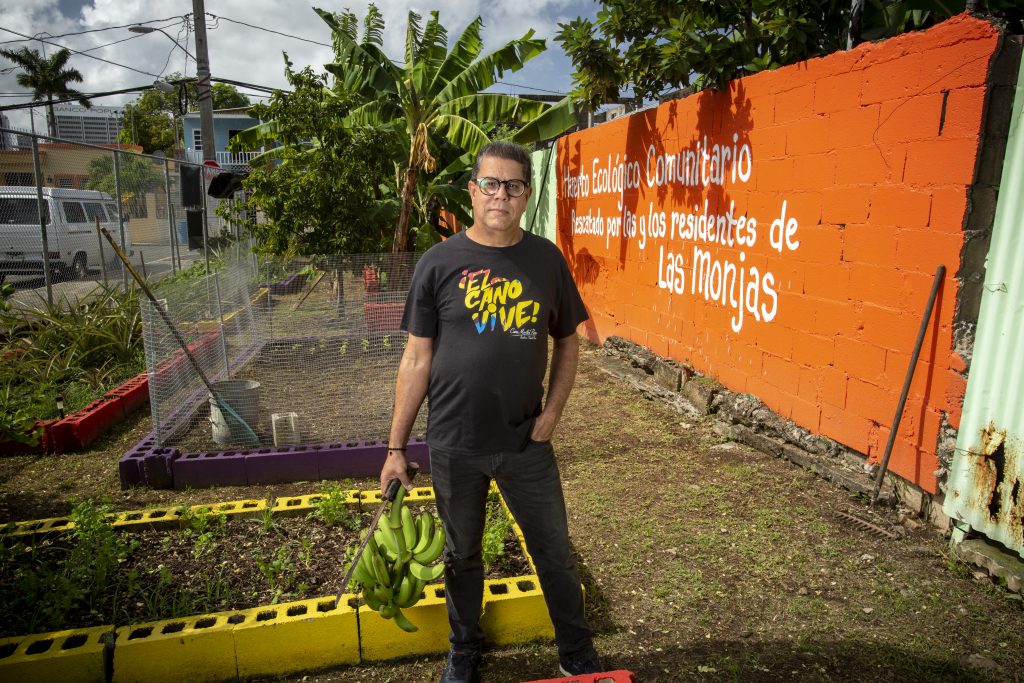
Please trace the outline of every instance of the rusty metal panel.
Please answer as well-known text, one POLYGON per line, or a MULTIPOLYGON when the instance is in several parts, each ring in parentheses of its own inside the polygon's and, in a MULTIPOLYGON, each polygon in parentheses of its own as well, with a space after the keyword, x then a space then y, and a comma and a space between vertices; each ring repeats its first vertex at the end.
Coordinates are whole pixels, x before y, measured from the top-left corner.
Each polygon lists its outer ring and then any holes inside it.
POLYGON ((1024 129, 1024 74, 1022 70, 1018 79, 991 244, 986 263, 986 275, 972 360, 956 448, 948 482, 944 507, 946 514, 1024 556, 1024 129))

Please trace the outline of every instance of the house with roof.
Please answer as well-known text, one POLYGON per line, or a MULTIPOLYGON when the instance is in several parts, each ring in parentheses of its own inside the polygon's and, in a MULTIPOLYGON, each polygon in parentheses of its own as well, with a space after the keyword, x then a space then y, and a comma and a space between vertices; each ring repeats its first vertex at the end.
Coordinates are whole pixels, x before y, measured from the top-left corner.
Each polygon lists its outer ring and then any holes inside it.
MULTIPOLYGON (((227 148, 230 141, 237 133, 259 124, 259 121, 248 114, 249 107, 233 108, 213 111, 214 125, 214 138, 213 143, 216 153, 216 160, 220 167, 226 170, 244 170, 248 168, 250 160, 263 152, 260 151, 230 152, 227 148)), ((182 116, 184 137, 185 161, 197 163, 203 163, 203 144, 199 111, 193 111, 182 116)))

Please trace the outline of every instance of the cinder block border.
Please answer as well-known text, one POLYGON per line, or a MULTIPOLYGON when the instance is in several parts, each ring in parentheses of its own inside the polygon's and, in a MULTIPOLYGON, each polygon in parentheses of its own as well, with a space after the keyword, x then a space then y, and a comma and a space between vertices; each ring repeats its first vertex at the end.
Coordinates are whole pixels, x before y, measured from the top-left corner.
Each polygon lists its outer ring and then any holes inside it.
MULTIPOLYGON (((410 635, 363 604, 356 606, 356 595, 329 596, 255 608, 135 624, 123 627, 106 626, 0 639, 0 679, 24 681, 145 682, 212 681, 285 674, 339 665, 387 660, 411 655, 441 653, 448 649, 448 626, 443 582, 426 586, 420 602, 404 612, 420 630, 410 635)), ((536 574, 485 581, 482 625, 487 638, 499 646, 553 638, 553 628, 536 574)), ((260 517, 269 509, 275 515, 303 515, 315 508, 320 493, 266 500, 242 500, 190 506, 191 511, 209 510, 231 516, 260 517)), ((185 512, 182 506, 110 513, 107 522, 122 529, 178 527, 185 512)), ((7 536, 65 532, 74 526, 66 517, 16 523, 0 531, 7 536)), ((346 490, 344 504, 373 506, 382 503, 378 490, 346 490)), ((415 487, 405 499, 415 504, 434 501, 433 488, 415 487)), ((513 519, 513 529, 532 568, 521 530, 513 519)))

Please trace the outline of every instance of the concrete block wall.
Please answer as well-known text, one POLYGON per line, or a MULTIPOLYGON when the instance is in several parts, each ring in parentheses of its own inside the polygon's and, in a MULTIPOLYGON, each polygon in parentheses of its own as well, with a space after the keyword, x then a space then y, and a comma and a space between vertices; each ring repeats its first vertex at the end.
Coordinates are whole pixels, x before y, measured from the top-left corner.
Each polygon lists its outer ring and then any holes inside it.
POLYGON ((878 460, 884 448, 936 267, 947 266, 888 467, 932 494, 936 491, 937 449, 944 429, 958 427, 970 357, 954 338, 963 288, 979 266, 962 258, 992 73, 1002 36, 990 23, 963 14, 931 29, 734 81, 726 92, 704 92, 564 137, 557 144, 557 236, 592 316, 584 330, 595 344, 614 334, 691 365, 735 392, 753 394, 781 416, 878 460))

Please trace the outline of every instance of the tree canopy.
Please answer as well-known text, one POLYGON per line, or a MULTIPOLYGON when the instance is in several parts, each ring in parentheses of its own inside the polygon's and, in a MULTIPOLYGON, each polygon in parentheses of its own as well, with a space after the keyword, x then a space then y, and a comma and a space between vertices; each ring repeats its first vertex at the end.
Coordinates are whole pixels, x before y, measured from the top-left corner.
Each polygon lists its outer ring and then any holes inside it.
POLYGON ((257 209, 263 214, 263 220, 248 227, 263 249, 275 254, 287 253, 318 254, 383 252, 390 246, 391 223, 397 215, 398 206, 388 186, 394 182, 392 157, 401 151, 383 131, 353 131, 340 124, 350 105, 349 101, 332 93, 326 86, 327 74, 316 74, 308 67, 298 72, 292 71, 290 62, 286 73, 292 92, 277 91, 267 103, 253 105, 251 114, 259 119, 274 122, 274 138, 283 145, 253 162, 253 170, 243 182, 246 199, 235 206, 240 216, 257 209), (392 202, 382 201, 390 192, 392 202))
MULTIPOLYGON (((602 0, 596 23, 582 17, 561 25, 556 39, 576 66, 574 96, 593 107, 618 98, 623 89, 631 88, 635 96, 650 99, 674 88, 724 88, 730 79, 793 63, 846 48, 852 3, 848 0, 602 0)), ((865 0, 859 38, 866 40, 885 38, 907 30, 924 28, 965 10, 965 0, 865 0)), ((980 0, 981 9, 1004 13, 1019 29, 1022 11, 1014 0, 980 0)))
MULTIPOLYGON (((331 28, 335 61, 324 67, 333 77, 328 96, 346 103, 337 112, 341 126, 353 132, 397 141, 400 151, 390 157, 396 168, 395 186, 380 198, 378 217, 387 216, 397 200, 398 209, 391 249, 406 251, 412 226, 421 240, 445 227, 440 220, 440 209, 447 209, 461 220, 468 220, 469 197, 464 182, 474 154, 489 141, 489 133, 500 123, 517 125, 516 142, 527 143, 553 137, 576 122, 568 99, 554 106, 509 95, 482 93, 507 72, 515 71, 546 49, 545 41, 535 38, 533 30, 482 57, 481 18, 474 19, 448 49, 448 33, 434 10, 425 24, 416 12, 409 12, 403 64, 394 63, 383 51, 384 19, 372 3, 364 17, 362 39, 358 37, 359 21, 352 12, 337 13, 315 10, 331 28)), ((280 121, 271 121, 236 138, 236 146, 252 148, 279 142, 280 121)), ((313 148, 319 144, 314 135, 313 148)))
MULTIPOLYGON (((127 144, 132 143, 140 145, 146 154, 161 151, 172 157, 175 149, 175 117, 198 108, 198 95, 195 82, 184 80, 182 75, 175 73, 162 80, 175 85, 174 90, 168 92, 155 88, 144 91, 135 102, 125 105, 119 142, 127 144)), ((249 107, 250 101, 233 86, 216 82, 212 87, 214 109, 249 107)))
POLYGON ((47 100, 47 118, 49 135, 55 137, 57 133, 53 99, 76 98, 78 103, 86 108, 91 108, 91 101, 82 93, 69 87, 69 83, 80 83, 84 80, 79 70, 66 66, 72 53, 66 48, 61 48, 47 58, 36 50, 23 47, 18 50, 0 49, 0 54, 23 70, 15 77, 18 85, 33 90, 33 101, 47 100))

